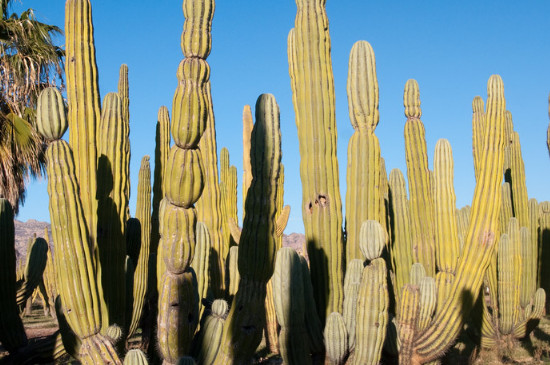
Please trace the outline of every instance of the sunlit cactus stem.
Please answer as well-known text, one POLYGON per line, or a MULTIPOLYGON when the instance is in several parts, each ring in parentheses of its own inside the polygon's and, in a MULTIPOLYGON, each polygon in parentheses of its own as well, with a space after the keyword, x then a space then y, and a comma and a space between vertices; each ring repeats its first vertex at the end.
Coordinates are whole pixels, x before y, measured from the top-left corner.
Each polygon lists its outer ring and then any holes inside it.
POLYGON ((335 112, 335 94, 330 51, 330 40, 327 15, 325 8, 325 0, 297 0, 297 12, 294 29, 290 31, 288 39, 288 56, 294 107, 298 132, 300 155, 300 173, 302 184, 302 213, 317 310, 324 323, 324 317, 333 312, 341 312, 343 303, 343 243, 341 199, 340 195, 337 154, 337 132, 335 112))

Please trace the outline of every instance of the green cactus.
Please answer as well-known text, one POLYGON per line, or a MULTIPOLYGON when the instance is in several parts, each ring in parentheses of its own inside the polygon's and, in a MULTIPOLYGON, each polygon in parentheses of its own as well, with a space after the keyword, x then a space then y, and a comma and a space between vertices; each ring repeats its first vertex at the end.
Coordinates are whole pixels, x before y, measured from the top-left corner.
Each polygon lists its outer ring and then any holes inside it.
POLYGON ((149 155, 142 158, 138 181, 138 192, 136 210, 136 217, 141 223, 141 242, 138 259, 135 267, 133 283, 133 308, 130 322, 128 327, 127 338, 133 336, 140 323, 148 289, 149 264, 150 250, 151 220, 151 177, 149 161, 149 155))
POLYGON ((412 245, 415 261, 421 263, 426 270, 428 276, 434 277, 436 272, 435 261, 434 224, 433 216, 434 208, 428 164, 428 159, 424 125, 420 119, 421 115, 419 87, 417 81, 412 79, 405 84, 404 100, 405 112, 407 119, 405 126, 405 146, 410 199, 410 214, 412 245))
POLYGON ((378 100, 378 87, 374 53, 370 44, 364 40, 354 43, 349 60, 347 89, 350 119, 355 132, 350 139, 348 146, 347 188, 346 195, 346 262, 362 257, 359 245, 361 224, 367 220, 374 220, 380 222, 385 214, 385 208, 383 204, 383 193, 380 186, 381 176, 381 162, 379 141, 374 132, 379 121, 378 100), (357 204, 357 202, 367 202, 364 204, 357 204))
POLYGON ((402 172, 398 169, 394 169, 390 172, 389 181, 389 190, 390 212, 389 216, 392 240, 391 245, 391 252, 393 271, 395 273, 394 294, 395 302, 400 304, 401 292, 403 287, 410 282, 410 269, 413 264, 412 241, 410 222, 410 218, 409 203, 407 199, 407 195, 404 178, 402 172))
POLYGON ((203 364, 208 365, 212 364, 219 349, 223 328, 229 308, 227 302, 221 299, 217 299, 212 303, 211 310, 211 314, 207 316, 205 321, 201 328, 197 343, 198 343, 196 352, 198 352, 197 360, 199 364, 203 364))
POLYGON ((337 150, 337 131, 335 113, 335 96, 330 49, 330 40, 327 15, 325 8, 325 0, 298 0, 295 27, 288 35, 288 56, 294 107, 299 140, 300 158, 300 173, 302 184, 302 210, 308 254, 310 260, 313 286, 317 311, 323 323, 326 316, 334 311, 341 312, 343 301, 343 248, 342 213, 338 171, 337 150))
POLYGON ((229 283, 226 285, 228 290, 228 294, 231 299, 237 292, 239 286, 240 278, 238 267, 238 257, 239 251, 238 246, 234 246, 230 248, 230 249, 226 263, 227 265, 227 275, 229 283))
POLYGON ((279 333, 278 342, 281 355, 285 364, 306 364, 311 363, 309 352, 305 322, 305 304, 302 271, 299 255, 290 247, 284 247, 277 251, 274 274, 272 278, 274 306, 278 323, 280 324, 281 328, 279 333))
POLYGON ((427 328, 436 309, 436 301, 440 300, 438 297, 436 286, 436 280, 431 277, 427 276, 421 279, 419 286, 420 294, 420 302, 419 300, 420 311, 418 316, 417 329, 418 331, 422 331, 427 328))
MULTIPOLYGON (((110 342, 99 333, 102 323, 102 300, 100 287, 96 275, 96 268, 97 262, 93 258, 92 245, 79 195, 79 186, 76 180, 75 168, 72 151, 68 144, 62 140, 52 141, 46 151, 50 216, 52 224, 52 233, 54 237, 56 280, 63 303, 64 313, 71 328, 82 341, 79 356, 83 364, 91 364, 98 361, 111 361, 116 364, 120 364, 118 357, 110 342), (76 291, 72 281, 80 282, 79 286, 76 291)), ((74 10, 73 6, 79 9, 73 1, 68 1, 67 6, 68 13, 74 10)), ((43 121, 47 123, 59 123, 60 119, 52 119, 43 121)), ((54 103, 50 107, 64 110, 62 105, 54 103)), ((64 128, 57 126, 48 130, 63 130, 64 128)))
POLYGON ((357 303, 355 333, 355 349, 353 359, 353 364, 378 364, 381 358, 381 354, 386 334, 389 300, 387 287, 386 266, 384 259, 380 258, 387 241, 387 236, 383 227, 377 221, 369 220, 362 223, 360 234, 360 242, 361 250, 370 264, 363 269, 357 303))
POLYGON ((479 96, 475 96, 472 103, 473 114, 472 119, 472 145, 474 164, 474 169, 477 182, 479 175, 479 171, 481 164, 481 157, 483 149, 484 140, 485 136, 485 116, 484 103, 483 99, 479 96))
POLYGON ((327 363, 331 365, 339 365, 344 364, 346 356, 348 352, 348 334, 344 320, 341 314, 337 312, 332 312, 327 318, 324 333, 327 363))
POLYGON ((129 121, 130 117, 129 112, 129 106, 130 102, 129 95, 128 68, 127 64, 122 64, 119 70, 118 90, 117 90, 121 101, 122 111, 122 122, 124 134, 124 137, 121 143, 118 147, 122 150, 122 164, 123 193, 124 197, 122 201, 120 212, 121 214, 122 222, 126 222, 130 216, 129 206, 130 188, 130 142, 129 138, 130 126, 129 121))
POLYGON ((16 301, 16 259, 14 235, 15 230, 14 225, 14 215, 12 206, 7 199, 0 198, 0 260, 1 264, 0 277, 0 309, 0 341, 7 351, 11 353, 27 344, 27 339, 21 319, 19 316, 16 301))
MULTIPOLYGON (((200 139, 199 147, 204 167, 204 191, 196 205, 198 220, 206 224, 210 236, 213 255, 211 266, 211 286, 215 297, 222 297, 224 293, 224 261, 226 256, 221 254, 227 251, 222 233, 223 216, 221 194, 218 177, 217 145, 216 140, 215 121, 209 80, 205 80, 204 87, 204 92, 201 96, 204 100, 205 104, 202 110, 206 113, 204 136, 200 139)), ((184 0, 184 13, 186 17, 182 39, 182 48, 187 57, 194 55, 200 59, 206 64, 205 60, 211 51, 211 27, 215 4, 214 0, 184 0)))
POLYGON ((124 365, 148 365, 149 363, 145 354, 139 349, 132 349, 127 352, 127 353, 124 359, 124 365))
POLYGON ((414 354, 408 359, 414 363, 428 362, 438 358, 452 343, 462 327, 464 319, 470 311, 479 295, 484 272, 489 264, 496 241, 495 233, 498 232, 498 221, 501 202, 500 185, 504 161, 504 131, 505 109, 504 90, 502 79, 497 75, 492 75, 489 80, 487 89, 486 128, 486 134, 479 177, 474 193, 471 212, 470 224, 462 253, 457 264, 456 277, 451 286, 450 295, 441 309, 434 317, 427 329, 418 335, 414 343, 414 354))
POLYGON ((354 349, 355 345, 355 330, 356 322, 357 300, 358 294, 361 287, 361 280, 364 264, 363 260, 359 259, 355 259, 347 263, 344 284, 344 293, 343 316, 346 326, 348 337, 348 346, 351 353, 354 349))
POLYGON ((159 232, 159 215, 160 203, 164 196, 164 185, 163 183, 165 174, 164 170, 168 161, 168 157, 170 149, 170 142, 171 138, 170 133, 170 120, 168 110, 166 106, 159 108, 156 127, 156 134, 154 180, 152 189, 153 193, 151 223, 151 239, 150 243, 151 247, 151 253, 156 254, 160 237, 159 232))
POLYGON ((197 275, 199 302, 199 317, 202 317, 204 309, 203 301, 206 300, 210 303, 212 295, 209 290, 209 257, 211 246, 209 233, 205 224, 201 222, 197 222, 195 235, 196 243, 196 248, 194 257, 191 266, 197 275))
POLYGON ((277 178, 280 170, 281 150, 279 119, 279 109, 273 96, 269 94, 261 94, 256 104, 256 121, 252 135, 252 165, 253 179, 247 197, 245 210, 256 213, 246 216, 239 245, 238 266, 241 279, 223 331, 221 346, 215 361, 216 364, 237 363, 250 360, 261 340, 261 336, 265 323, 265 307, 266 285, 273 272, 276 240, 275 223, 277 187, 277 178))
MULTIPOLYGON (((181 357, 188 353, 198 320, 198 297, 193 284, 193 275, 188 270, 194 255, 197 214, 194 208, 202 193, 205 185, 205 174, 199 142, 207 126, 207 122, 212 111, 209 93, 209 65, 205 60, 210 51, 211 41, 210 31, 214 5, 212 0, 200 1, 184 0, 183 9, 185 20, 182 36, 182 50, 185 57, 178 69, 177 76, 179 82, 173 100, 173 114, 171 130, 175 145, 171 148, 165 173, 164 186, 167 203, 161 204, 160 219, 160 246, 157 261, 162 260, 165 270, 159 282, 158 338, 160 351, 165 363, 174 364, 181 357)), ((212 242, 212 230, 209 226, 212 242)), ((206 171, 206 175, 209 180, 210 176, 206 171)))
POLYGON ((98 200, 97 217, 97 242, 101 267, 101 276, 104 298, 108 312, 108 316, 105 320, 111 325, 115 323, 124 326, 126 322, 125 313, 125 282, 124 265, 126 254, 124 241, 128 200, 129 196, 125 191, 125 185, 129 179, 124 162, 125 155, 123 146, 128 143, 129 135, 123 124, 122 103, 118 94, 109 92, 104 99, 97 139, 98 148, 97 195, 98 200))
POLYGON ((399 350, 399 364, 402 365, 410 364, 414 354, 414 341, 417 334, 417 328, 420 312, 420 294, 419 287, 416 285, 407 284, 403 287, 401 301, 398 308, 398 324, 399 332, 398 336, 399 350))
POLYGON ((437 302, 438 308, 441 308, 446 299, 449 295, 449 291, 456 272, 456 266, 460 252, 460 247, 456 217, 455 213, 456 207, 456 199, 453 182, 454 176, 454 164, 451 147, 448 141, 444 139, 439 139, 436 145, 434 156, 434 178, 435 192, 433 201, 435 209, 435 231, 436 265, 438 272, 436 275, 437 285, 437 302))

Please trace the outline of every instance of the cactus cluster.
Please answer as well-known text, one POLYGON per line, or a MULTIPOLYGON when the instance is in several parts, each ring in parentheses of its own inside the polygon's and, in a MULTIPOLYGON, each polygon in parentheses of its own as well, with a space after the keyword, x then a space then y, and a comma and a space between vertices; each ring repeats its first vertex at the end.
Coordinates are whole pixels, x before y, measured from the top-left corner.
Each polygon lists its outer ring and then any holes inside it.
POLYGON ((279 353, 285 364, 378 364, 386 360, 406 364, 438 363, 457 337, 473 308, 478 325, 467 326, 485 347, 527 336, 545 313, 550 235, 550 203, 528 198, 520 141, 505 103, 503 81, 497 74, 489 77, 486 102, 478 95, 472 102, 473 157, 476 186, 471 206, 456 208, 453 153, 449 141, 441 139, 436 143, 431 172, 424 129, 418 81, 408 80, 404 87, 406 180, 399 168, 388 175, 375 130, 379 122, 379 93, 374 50, 367 41, 357 41, 350 51, 347 87, 349 114, 354 131, 348 145, 346 211, 342 212, 336 144, 335 92, 331 61, 329 27, 324 0, 297 0, 296 22, 287 39, 289 70, 300 150, 300 175, 302 182, 302 210, 309 261, 291 248, 282 247, 282 234, 289 219, 290 207, 285 205, 279 109, 273 94, 260 94, 254 109, 246 105, 243 111, 243 219, 239 227, 237 208, 237 169, 231 165, 227 148, 218 155, 208 61, 215 0, 183 0, 184 23, 181 44, 184 58, 178 66, 171 121, 167 107, 159 108, 152 184, 148 155, 143 157, 139 173, 136 216, 130 217, 129 196, 130 129, 128 67, 121 66, 117 93, 108 93, 101 104, 97 79, 90 0, 66 0, 67 87, 68 111, 59 90, 50 87, 39 94, 36 127, 48 144, 46 152, 53 250, 43 238, 33 239, 25 265, 16 273, 12 210, 8 202, 0 199, 0 283, 0 341, 10 353, 27 356, 27 361, 55 360, 66 353, 83 363, 142 364, 233 364, 250 363, 263 337, 269 352, 279 353), (31 299, 38 292, 59 323, 59 332, 28 346, 18 309, 31 299), (140 349, 129 349, 129 343, 142 327, 140 349), (69 125, 69 144, 61 138, 69 125))

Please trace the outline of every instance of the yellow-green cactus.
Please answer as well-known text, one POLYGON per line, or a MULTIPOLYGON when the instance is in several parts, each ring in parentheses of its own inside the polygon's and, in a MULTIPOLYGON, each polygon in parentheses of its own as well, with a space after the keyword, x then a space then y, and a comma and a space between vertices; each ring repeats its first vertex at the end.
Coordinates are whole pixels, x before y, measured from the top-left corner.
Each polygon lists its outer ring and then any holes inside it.
POLYGON ((415 261, 423 265, 428 275, 434 277, 436 272, 435 259, 434 226, 433 214, 434 210, 431 185, 429 173, 428 160, 424 126, 421 120, 420 96, 418 83, 412 79, 405 84, 404 99, 405 113, 407 120, 405 127, 405 146, 410 199, 410 214, 412 245, 415 261))
POLYGON ((310 260, 313 285, 317 310, 323 321, 327 315, 336 311, 341 312, 343 301, 343 242, 341 202, 339 183, 337 152, 337 132, 335 112, 335 96, 330 49, 330 40, 327 15, 325 8, 325 0, 297 0, 297 12, 294 29, 289 33, 288 48, 289 68, 298 133, 300 154, 300 173, 302 184, 302 210, 308 254, 310 260))
POLYGON ((379 141, 374 132, 379 121, 378 100, 378 86, 374 53, 370 44, 364 40, 354 43, 349 60, 347 89, 350 119, 355 132, 350 139, 348 147, 346 206, 346 262, 363 257, 359 245, 359 233, 363 222, 367 220, 373 220, 381 222, 385 212, 383 205, 383 193, 380 186, 381 176, 381 162, 379 141))

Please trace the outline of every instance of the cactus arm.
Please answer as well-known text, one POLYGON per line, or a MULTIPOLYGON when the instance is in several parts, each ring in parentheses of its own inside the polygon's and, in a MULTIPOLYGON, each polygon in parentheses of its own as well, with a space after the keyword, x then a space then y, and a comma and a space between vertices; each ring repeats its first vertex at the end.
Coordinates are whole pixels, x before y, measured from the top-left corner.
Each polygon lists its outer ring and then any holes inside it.
POLYGON ((457 222, 455 213, 456 207, 455 203, 456 199, 453 182, 454 174, 453 170, 454 165, 451 146, 448 141, 444 139, 440 139, 436 145, 434 156, 434 190, 435 224, 436 264, 438 271, 436 276, 437 282, 437 298, 438 308, 439 310, 449 295, 448 291, 454 278, 457 260, 460 254, 460 245, 458 235, 457 222))
POLYGON ((424 125, 420 119, 421 115, 419 90, 418 83, 411 79, 405 85, 404 99, 405 113, 407 120, 405 127, 405 146, 410 198, 411 234, 415 261, 421 263, 426 270, 428 275, 434 277, 435 273, 434 229, 432 216, 433 212, 433 203, 431 185, 429 173, 428 160, 424 125))
POLYGON ((16 297, 18 306, 23 306, 28 299, 32 297, 35 290, 39 285, 41 283, 43 274, 46 266, 47 260, 48 244, 43 238, 39 237, 33 240, 27 251, 27 255, 24 274, 24 278, 20 283, 20 287, 18 288, 16 297))
POLYGON ((485 133, 485 118, 484 101, 480 96, 476 96, 473 100, 472 105, 473 112, 472 121, 472 145, 474 164, 474 168, 476 179, 477 181, 481 162, 481 154, 483 150, 484 137, 485 133))
POLYGON ((308 254, 311 261, 312 279, 318 312, 322 318, 335 311, 341 312, 343 300, 343 242, 341 201, 340 197, 336 140, 337 134, 335 111, 335 97, 330 48, 330 38, 324 0, 298 0, 295 28, 289 37, 289 65, 300 151, 300 173, 302 184, 302 215, 304 223, 308 254))
POLYGON ((351 353, 354 349, 355 345, 355 336, 357 301, 358 294, 361 287, 361 278, 363 270, 363 260, 359 259, 355 259, 346 264, 346 272, 344 282, 344 292, 343 315, 348 335, 348 347, 351 353))
POLYGON ((122 119, 123 137, 120 145, 116 146, 122 150, 122 159, 121 164, 122 168, 122 172, 120 177, 122 181, 122 191, 120 209, 120 213, 122 222, 126 222, 130 216, 129 209, 130 187, 130 142, 129 138, 130 130, 129 118, 130 120, 129 109, 129 93, 128 70, 128 65, 122 64, 119 71, 118 92, 121 101, 122 111, 122 119))
POLYGON ((136 210, 136 218, 141 222, 141 247, 139 251, 139 257, 134 271, 133 290, 133 306, 131 318, 127 336, 129 339, 134 334, 137 329, 141 319, 148 288, 149 262, 150 252, 151 210, 151 184, 149 160, 149 156, 144 156, 142 159, 138 177, 138 192, 136 210))
POLYGON ((501 202, 500 189, 504 160, 504 129, 505 107, 504 90, 502 79, 497 75, 492 75, 488 82, 487 93, 487 133, 485 137, 483 156, 483 161, 480 171, 480 178, 476 185, 471 211, 470 225, 462 254, 457 265, 456 278, 451 287, 451 295, 447 300, 439 313, 437 313, 429 327, 415 341, 415 357, 425 362, 437 359, 452 343, 462 327, 464 317, 471 309, 480 291, 484 273, 489 263, 496 242, 495 232, 498 232, 498 221, 501 202))
POLYGON ((199 317, 202 317, 203 311, 204 311, 203 300, 211 301, 211 294, 209 291, 209 258, 211 246, 209 233, 207 227, 201 222, 197 222, 195 238, 196 238, 196 245, 195 254, 191 266, 194 270, 197 276, 199 301, 199 317))
POLYGON ((399 169, 394 169, 390 172, 389 181, 389 197, 391 209, 390 210, 390 223, 392 240, 391 245, 392 266, 395 273, 394 295, 396 303, 400 302, 402 288, 410 282, 410 269, 413 264, 413 259, 411 235, 409 203, 407 199, 407 194, 405 184, 405 180, 402 173, 399 169))
POLYGON ((411 364, 414 351, 413 345, 420 311, 420 294, 419 287, 415 285, 407 284, 403 287, 402 296, 398 309, 399 327, 398 333, 399 353, 399 365, 411 364))

